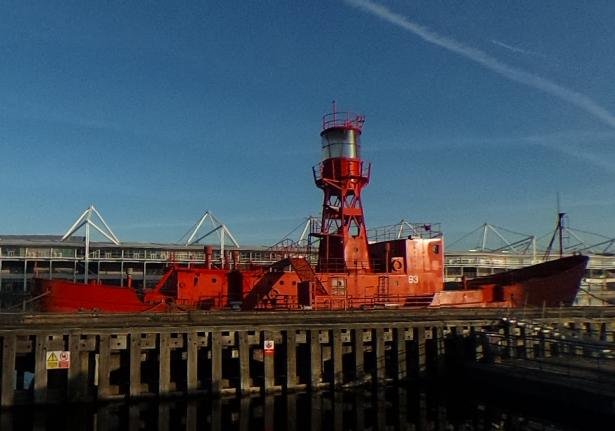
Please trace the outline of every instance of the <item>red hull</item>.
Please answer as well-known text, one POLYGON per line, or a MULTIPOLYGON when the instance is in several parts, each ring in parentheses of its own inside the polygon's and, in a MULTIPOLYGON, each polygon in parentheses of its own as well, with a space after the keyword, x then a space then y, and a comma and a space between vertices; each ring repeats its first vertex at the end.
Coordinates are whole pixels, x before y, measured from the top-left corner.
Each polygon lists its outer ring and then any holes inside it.
POLYGON ((488 306, 496 304, 513 307, 534 306, 544 306, 551 307, 563 305, 572 305, 578 292, 589 258, 581 255, 575 255, 550 261, 527 267, 469 280, 459 286, 461 290, 443 291, 436 295, 433 305, 440 306, 458 306, 472 304, 488 306))
MULTIPOLYGON (((172 310, 199 309, 223 309, 238 304, 244 309, 301 309, 296 286, 302 281, 295 271, 287 271, 277 274, 261 270, 233 271, 218 269, 173 267, 165 275, 155 290, 140 297, 134 289, 109 285, 74 283, 62 280, 37 280, 39 294, 45 292, 40 307, 41 311, 58 312, 91 311, 106 312, 164 312, 172 310), (216 290, 211 287, 206 280, 215 280, 216 290), (263 286, 270 286, 260 295, 256 295, 263 286), (289 288, 281 290, 284 280, 289 288)), ((588 257, 579 255, 564 258, 528 267, 470 280, 458 290, 437 290, 430 295, 424 292, 407 290, 384 298, 343 298, 322 292, 315 292, 311 309, 336 309, 359 308, 378 304, 399 305, 428 305, 432 295, 431 307, 507 307, 571 305, 575 298, 588 261, 588 257)), ((339 276, 339 274, 318 274, 318 279, 325 280, 339 276)), ((373 275, 366 274, 361 277, 365 283, 375 283, 373 275)), ((391 280, 405 280, 406 275, 392 276, 391 280)))
POLYGON ((134 289, 110 285, 75 283, 63 280, 49 280, 37 279, 37 293, 44 295, 41 299, 40 310, 50 312, 65 312, 86 311, 109 312, 144 312, 156 306, 142 302, 134 289))

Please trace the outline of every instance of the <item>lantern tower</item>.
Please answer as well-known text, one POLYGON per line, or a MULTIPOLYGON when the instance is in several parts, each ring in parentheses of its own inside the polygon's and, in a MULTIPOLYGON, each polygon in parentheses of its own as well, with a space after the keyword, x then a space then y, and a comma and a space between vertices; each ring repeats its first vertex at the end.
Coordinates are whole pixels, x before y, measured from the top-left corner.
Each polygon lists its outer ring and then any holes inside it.
POLYGON ((346 112, 336 112, 334 103, 332 113, 323 116, 323 128, 321 133, 322 153, 322 161, 313 168, 315 184, 323 191, 322 221, 320 231, 312 234, 320 239, 316 272, 359 273, 371 272, 367 237, 361 198, 361 191, 368 184, 370 176, 370 163, 360 159, 360 138, 365 118, 364 116, 346 112))

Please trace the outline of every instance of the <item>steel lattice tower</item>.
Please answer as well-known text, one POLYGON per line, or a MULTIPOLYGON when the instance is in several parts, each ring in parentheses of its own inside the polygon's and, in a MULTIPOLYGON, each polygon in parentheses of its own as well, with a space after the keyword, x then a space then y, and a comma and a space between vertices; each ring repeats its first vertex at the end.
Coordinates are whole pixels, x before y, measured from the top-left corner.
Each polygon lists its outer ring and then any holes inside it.
POLYGON ((334 103, 333 112, 323 117, 323 129, 321 133, 322 145, 322 161, 313 168, 315 184, 324 191, 321 230, 313 235, 320 238, 317 272, 367 272, 371 271, 367 237, 361 198, 361 191, 368 184, 370 176, 370 163, 362 161, 360 157, 360 138, 365 117, 347 112, 336 112, 334 103))

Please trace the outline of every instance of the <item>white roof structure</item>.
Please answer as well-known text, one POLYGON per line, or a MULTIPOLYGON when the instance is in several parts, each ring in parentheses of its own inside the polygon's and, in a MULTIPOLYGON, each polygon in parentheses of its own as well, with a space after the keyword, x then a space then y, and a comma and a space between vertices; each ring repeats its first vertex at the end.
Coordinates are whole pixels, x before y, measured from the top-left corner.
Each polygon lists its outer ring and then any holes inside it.
POLYGON ((484 223, 476 229, 453 242, 448 245, 449 249, 453 246, 459 243, 470 240, 473 242, 473 248, 468 251, 489 252, 506 252, 524 254, 531 252, 534 256, 536 252, 536 239, 534 235, 529 235, 513 231, 487 223, 484 223))
POLYGON ((93 204, 88 208, 87 208, 62 237, 61 241, 64 241, 74 235, 81 227, 85 226, 85 231, 86 243, 89 243, 90 231, 90 227, 92 227, 110 241, 117 245, 120 245, 120 241, 105 221, 93 204), (97 218, 98 222, 95 221, 97 218), (102 227, 98 225, 102 225, 102 227))
POLYGON ((227 236, 235 247, 239 247, 239 244, 226 225, 214 216, 212 212, 206 211, 197 222, 179 241, 180 243, 184 243, 186 246, 196 244, 208 237, 214 234, 216 234, 219 240, 222 250, 227 236), (200 231, 208 228, 208 230, 203 234, 199 236, 200 231), (187 237, 185 244, 183 240, 187 237))
POLYGON ((311 215, 305 218, 279 241, 272 246, 272 248, 282 247, 291 248, 295 248, 308 247, 310 244, 310 233, 320 232, 320 220, 316 217, 311 215))
POLYGON ((84 263, 85 267, 84 272, 84 282, 87 283, 88 279, 89 266, 90 232, 91 226, 103 236, 116 245, 120 245, 120 241, 105 221, 94 205, 90 205, 73 224, 67 231, 60 241, 64 241, 73 236, 81 227, 85 227, 85 259, 84 263))

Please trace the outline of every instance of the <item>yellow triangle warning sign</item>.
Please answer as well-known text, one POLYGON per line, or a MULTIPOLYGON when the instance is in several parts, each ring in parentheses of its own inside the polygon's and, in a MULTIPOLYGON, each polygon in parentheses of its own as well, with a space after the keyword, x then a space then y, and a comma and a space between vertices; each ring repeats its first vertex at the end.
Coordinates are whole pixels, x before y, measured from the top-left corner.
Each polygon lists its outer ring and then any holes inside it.
POLYGON ((47 352, 46 359, 46 367, 48 370, 51 369, 55 369, 59 368, 58 352, 52 351, 51 352, 47 352))

